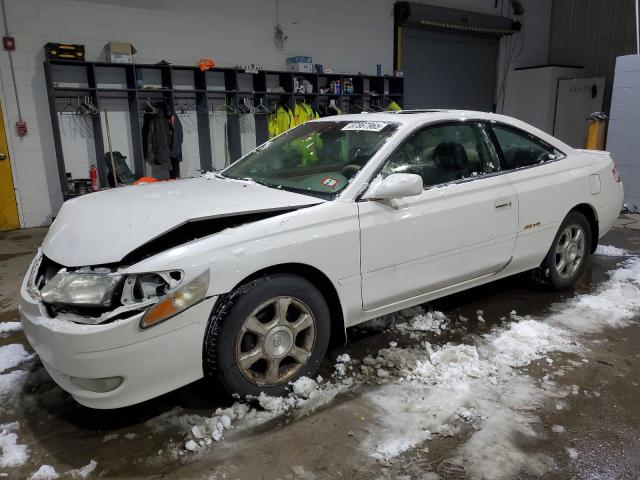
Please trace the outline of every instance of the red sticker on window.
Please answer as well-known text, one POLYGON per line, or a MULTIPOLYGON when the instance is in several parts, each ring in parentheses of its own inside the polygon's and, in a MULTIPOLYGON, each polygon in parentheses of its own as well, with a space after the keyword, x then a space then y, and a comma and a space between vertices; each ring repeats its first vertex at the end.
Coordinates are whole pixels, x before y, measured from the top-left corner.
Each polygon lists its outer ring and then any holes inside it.
POLYGON ((333 189, 335 189, 339 183, 339 180, 332 178, 328 177, 324 177, 321 181, 321 184, 326 187, 333 189))

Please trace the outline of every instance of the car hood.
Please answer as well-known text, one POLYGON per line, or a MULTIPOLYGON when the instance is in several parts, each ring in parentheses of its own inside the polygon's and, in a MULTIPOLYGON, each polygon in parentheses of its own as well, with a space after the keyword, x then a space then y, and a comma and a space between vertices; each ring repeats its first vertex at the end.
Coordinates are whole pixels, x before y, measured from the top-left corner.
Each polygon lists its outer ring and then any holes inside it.
POLYGON ((95 193, 65 202, 45 238, 42 249, 44 254, 53 261, 68 267, 96 265, 119 262, 130 252, 167 232, 188 222, 242 214, 265 212, 304 207, 325 202, 314 197, 262 186, 253 182, 201 177, 192 179, 162 182, 121 188, 95 193))

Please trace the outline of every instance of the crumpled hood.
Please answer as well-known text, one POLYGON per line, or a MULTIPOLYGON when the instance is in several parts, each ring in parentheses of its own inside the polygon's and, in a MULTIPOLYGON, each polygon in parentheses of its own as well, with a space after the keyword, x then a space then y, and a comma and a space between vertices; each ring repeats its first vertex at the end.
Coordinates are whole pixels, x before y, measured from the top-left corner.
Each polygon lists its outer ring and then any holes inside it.
POLYGON ((245 213, 259 212, 324 203, 321 199, 262 186, 255 183, 216 178, 201 178, 196 178, 120 188, 92 194, 65 202, 45 238, 43 244, 43 253, 52 260, 64 266, 86 266, 118 262, 134 249, 191 220, 199 220, 245 213))

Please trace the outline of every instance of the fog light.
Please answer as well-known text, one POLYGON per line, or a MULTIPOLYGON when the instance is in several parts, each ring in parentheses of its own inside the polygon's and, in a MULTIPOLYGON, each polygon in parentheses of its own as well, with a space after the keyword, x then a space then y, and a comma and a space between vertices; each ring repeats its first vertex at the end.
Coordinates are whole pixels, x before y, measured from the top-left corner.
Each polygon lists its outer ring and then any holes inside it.
POLYGON ((83 389, 99 393, 105 393, 116 389, 123 383, 124 379, 123 377, 112 377, 93 379, 74 377, 70 377, 71 382, 83 389))

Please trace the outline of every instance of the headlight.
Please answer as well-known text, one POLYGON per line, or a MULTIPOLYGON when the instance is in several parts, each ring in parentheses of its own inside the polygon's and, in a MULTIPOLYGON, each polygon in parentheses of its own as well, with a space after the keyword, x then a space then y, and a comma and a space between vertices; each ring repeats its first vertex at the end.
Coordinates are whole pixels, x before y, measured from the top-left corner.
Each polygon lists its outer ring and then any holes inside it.
POLYGON ((141 328, 148 328, 176 315, 197 303, 205 297, 209 286, 209 269, 190 282, 179 288, 169 293, 169 295, 147 310, 140 323, 141 328))
POLYGON ((37 301, 41 301, 41 294, 36 284, 37 282, 37 278, 41 263, 42 263, 42 256, 39 251, 32 264, 27 283, 26 287, 29 294, 32 298, 37 301))
POLYGON ((110 307, 112 304, 112 297, 116 290, 123 276, 117 275, 84 273, 64 272, 59 272, 42 288, 41 295, 43 302, 51 304, 74 305, 89 307, 110 307))

